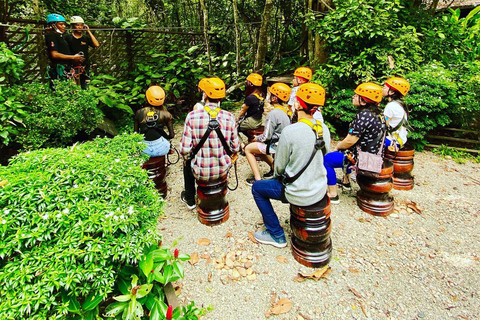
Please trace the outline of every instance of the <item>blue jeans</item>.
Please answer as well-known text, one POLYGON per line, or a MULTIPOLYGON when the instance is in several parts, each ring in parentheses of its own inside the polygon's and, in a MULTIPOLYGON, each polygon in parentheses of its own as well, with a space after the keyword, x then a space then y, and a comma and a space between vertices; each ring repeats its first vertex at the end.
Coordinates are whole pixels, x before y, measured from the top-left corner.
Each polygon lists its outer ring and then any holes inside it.
MULTIPOLYGON (((392 141, 386 137, 385 140, 385 144, 384 142, 385 148, 387 148, 394 143, 392 142, 394 141, 392 141)), ((397 146, 400 150, 400 144, 398 143, 396 143, 397 146)))
POLYGON ((146 145, 144 152, 146 154, 153 157, 162 156, 166 155, 169 152, 170 148, 170 142, 166 139, 164 137, 160 137, 160 138, 156 140, 150 141, 143 140, 143 141, 146 145))
POLYGON ((278 239, 284 236, 284 230, 280 225, 278 217, 274 211, 271 203, 270 199, 281 200, 282 184, 275 179, 271 179, 269 180, 260 180, 255 182, 252 187, 252 192, 253 196, 258 208, 262 214, 263 220, 267 230, 268 230, 273 238, 278 239))
MULTIPOLYGON (((324 158, 324 165, 327 171, 327 185, 336 185, 337 182, 336 177, 335 168, 343 168, 343 164, 345 159, 345 154, 337 151, 335 152, 331 152, 325 155, 324 158)), ((347 173, 348 175, 351 171, 351 167, 350 164, 347 168, 347 173)))

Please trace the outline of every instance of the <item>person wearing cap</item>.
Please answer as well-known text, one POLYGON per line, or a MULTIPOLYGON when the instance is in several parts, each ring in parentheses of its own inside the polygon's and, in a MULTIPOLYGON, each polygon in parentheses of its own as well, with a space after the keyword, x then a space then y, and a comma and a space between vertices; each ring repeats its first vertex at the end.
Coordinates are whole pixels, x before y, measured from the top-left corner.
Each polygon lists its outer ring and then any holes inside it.
POLYGON ((174 138, 175 134, 173 128, 172 115, 168 112, 164 106, 165 94, 164 90, 159 86, 151 86, 146 92, 146 105, 135 113, 134 124, 134 131, 144 135, 144 142, 147 146, 144 153, 154 157, 166 155, 170 149, 170 140, 174 138), (165 129, 169 130, 167 135, 165 129))
MULTIPOLYGON (((311 69, 307 67, 298 67, 294 72, 293 86, 288 103, 289 107, 293 109, 293 105, 296 101, 296 93, 300 85, 307 83, 312 79, 313 74, 311 69)), ((324 122, 323 116, 322 116, 320 108, 315 111, 314 115, 313 115, 315 120, 320 120, 318 121, 324 122)))
POLYGON ((373 83, 361 83, 355 90, 355 94, 352 99, 353 104, 358 110, 353 121, 351 122, 347 137, 338 143, 334 152, 328 153, 325 157, 325 166, 327 170, 328 186, 328 194, 332 203, 337 204, 340 202, 337 190, 337 182, 335 168, 342 168, 346 167, 346 173, 340 183, 345 189, 351 189, 350 184, 349 175, 351 172, 351 167, 356 159, 358 145, 362 151, 374 154, 378 153, 383 143, 384 125, 379 105, 382 99, 382 87, 373 83), (340 150, 347 150, 341 153, 340 150))
POLYGON ((385 146, 392 151, 400 149, 404 146, 407 141, 408 113, 408 109, 405 105, 403 99, 410 89, 410 85, 408 81, 400 77, 392 77, 386 81, 383 87, 383 96, 388 98, 388 102, 383 112, 388 128, 388 134, 385 140, 385 146))
POLYGON ((97 48, 100 45, 98 41, 92 33, 89 28, 84 22, 83 18, 79 16, 72 16, 70 20, 70 24, 72 29, 72 33, 66 35, 65 39, 69 46, 70 51, 75 54, 83 54, 85 61, 80 64, 76 64, 75 66, 84 66, 84 72, 81 73, 79 78, 82 89, 86 89, 86 82, 87 76, 89 69, 89 47, 97 48), (83 32, 86 31, 86 34, 83 32))
POLYGON ((199 144, 208 128, 212 115, 213 114, 219 125, 220 130, 224 138, 226 143, 234 154, 238 152, 240 146, 236 124, 236 120, 233 114, 224 110, 220 109, 220 101, 225 98, 225 83, 219 78, 207 78, 203 81, 200 81, 200 88, 206 105, 201 109, 191 111, 187 116, 185 121, 183 134, 179 146, 179 151, 185 159, 183 171, 184 175, 184 185, 185 189, 181 194, 181 200, 186 203, 187 207, 191 210, 196 207, 195 197, 196 193, 195 183, 195 179, 199 180, 212 181, 217 180, 227 175, 229 170, 232 165, 232 159, 228 154, 223 145, 216 131, 212 131, 196 154, 191 154, 199 144))
POLYGON ((46 19, 47 25, 45 39, 48 57, 50 61, 50 67, 48 72, 51 88, 54 88, 52 80, 67 80, 66 73, 70 71, 72 65, 84 62, 84 56, 77 54, 72 54, 67 43, 64 38, 64 34, 66 29, 66 20, 62 15, 56 14, 49 14, 46 19))
POLYGON ((268 113, 265 123, 264 133, 253 138, 253 142, 246 146, 245 151, 245 155, 254 175, 254 178, 247 178, 247 184, 252 185, 255 181, 262 180, 257 162, 256 156, 260 157, 265 162, 271 167, 270 171, 263 176, 267 178, 273 177, 274 172, 273 167, 273 158, 268 154, 274 154, 276 146, 281 135, 282 130, 291 123, 290 118, 291 112, 285 102, 289 99, 291 89, 289 86, 283 83, 276 83, 268 88, 270 95, 269 101, 273 107, 273 110, 268 113))
POLYGON ((262 125, 262 118, 264 110, 264 99, 263 94, 261 88, 263 81, 263 79, 261 75, 257 73, 251 73, 246 79, 246 88, 247 96, 242 106, 238 117, 239 129, 240 132, 247 136, 248 130, 257 129, 262 125))
POLYGON ((287 245, 283 228, 280 224, 279 219, 272 206, 270 199, 287 201, 292 204, 300 206, 310 206, 320 201, 325 197, 327 190, 326 170, 323 163, 324 152, 317 148, 318 139, 323 139, 325 151, 329 151, 330 141, 330 133, 325 124, 313 118, 313 114, 319 107, 324 105, 325 99, 325 91, 320 85, 313 83, 308 83, 299 86, 293 107, 298 116, 298 122, 284 128, 277 147, 275 156, 274 179, 256 181, 252 187, 253 197, 262 216, 266 230, 254 232, 254 237, 258 242, 281 248, 287 245), (285 177, 296 177, 293 182, 286 182, 285 177))

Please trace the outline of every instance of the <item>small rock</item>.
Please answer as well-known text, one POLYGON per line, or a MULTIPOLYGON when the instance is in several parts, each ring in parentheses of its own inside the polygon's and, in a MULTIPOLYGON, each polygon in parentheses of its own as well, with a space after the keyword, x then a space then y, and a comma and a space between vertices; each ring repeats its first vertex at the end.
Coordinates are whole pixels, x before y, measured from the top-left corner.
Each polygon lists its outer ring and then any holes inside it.
POLYGON ((424 318, 425 316, 426 315, 422 312, 419 312, 418 315, 419 318, 424 318))

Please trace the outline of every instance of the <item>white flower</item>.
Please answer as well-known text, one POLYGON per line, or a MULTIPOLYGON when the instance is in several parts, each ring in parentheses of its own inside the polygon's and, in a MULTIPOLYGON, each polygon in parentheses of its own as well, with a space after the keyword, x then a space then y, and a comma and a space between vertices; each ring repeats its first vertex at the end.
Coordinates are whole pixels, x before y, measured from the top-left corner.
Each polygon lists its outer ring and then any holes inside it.
POLYGON ((59 212, 56 216, 57 218, 61 218, 62 216, 61 212, 60 214, 59 212))
POLYGON ((85 197, 84 201, 89 201, 89 198, 87 197, 85 197))
POLYGON ((6 220, 3 219, 1 220, 0 221, 1 224, 6 224, 6 220))
POLYGON ((86 157, 89 158, 92 156, 89 154, 87 154, 86 157))
POLYGON ((48 214, 46 214, 42 216, 42 219, 47 220, 49 218, 48 214))
POLYGON ((125 217, 122 213, 122 215, 120 215, 120 219, 125 219, 125 217))
POLYGON ((9 214, 10 212, 10 210, 9 209, 5 209, 4 212, 4 214, 9 214))
POLYGON ((116 163, 120 162, 120 159, 115 159, 115 162, 118 162, 116 163))
POLYGON ((128 212, 129 214, 133 214, 134 213, 133 206, 130 206, 128 210, 128 212))
POLYGON ((115 220, 118 220, 118 216, 114 215, 116 216, 113 216, 114 221, 115 220))
POLYGON ((73 185, 74 188, 78 188, 78 185, 76 184, 73 185))
POLYGON ((66 214, 70 213, 69 212, 69 209, 67 208, 65 208, 62 212, 66 214))

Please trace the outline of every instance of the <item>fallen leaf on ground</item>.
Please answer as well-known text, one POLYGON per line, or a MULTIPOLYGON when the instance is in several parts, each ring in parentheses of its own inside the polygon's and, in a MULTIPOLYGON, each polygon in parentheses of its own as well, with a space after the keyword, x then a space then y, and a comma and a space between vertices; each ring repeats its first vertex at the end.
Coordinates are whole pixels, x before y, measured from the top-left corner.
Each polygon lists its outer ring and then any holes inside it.
POLYGON ((189 261, 189 262, 191 265, 195 265, 199 260, 199 258, 198 253, 193 253, 190 258, 189 261))
POLYGON ((298 273, 298 275, 304 278, 313 279, 317 281, 321 278, 326 278, 327 276, 331 271, 331 267, 327 265, 320 269, 319 269, 312 273, 298 273))
POLYGON ((281 299, 266 312, 265 316, 268 317, 273 314, 274 315, 284 314, 289 312, 291 310, 292 304, 290 300, 286 298, 282 298, 284 299, 281 299))
POLYGON ((301 276, 301 274, 300 276, 299 274, 295 276, 293 280, 294 282, 298 282, 300 283, 305 281, 306 279, 306 278, 301 276))
POLYGON ((259 242, 255 239, 253 232, 248 232, 248 237, 252 242, 257 243, 259 242))
POLYGON ((288 261, 286 257, 281 255, 280 255, 276 257, 277 261, 281 263, 288 263, 288 261))
POLYGON ((232 237, 232 233, 230 232, 229 232, 224 236, 228 238, 232 237))
POLYGON ((210 244, 210 239, 205 238, 201 238, 197 240, 197 244, 200 245, 205 245, 205 246, 210 244))
POLYGON ((212 274, 213 276, 212 272, 210 272, 207 279, 209 283, 210 281, 211 283, 212 274))
POLYGON ((362 296, 358 291, 353 288, 349 286, 348 287, 348 288, 353 294, 359 298, 362 298, 362 296))
POLYGON ((271 299, 271 303, 272 305, 275 304, 275 303, 277 299, 277 295, 276 293, 272 291, 271 293, 272 295, 271 299))
POLYGON ((181 292, 183 287, 183 284, 182 283, 180 284, 175 285, 175 289, 174 287, 175 293, 177 296, 180 295, 181 292))
POLYGON ((416 203, 412 201, 411 201, 407 204, 407 208, 410 208, 411 209, 418 214, 420 214, 423 212, 418 208, 416 203))

